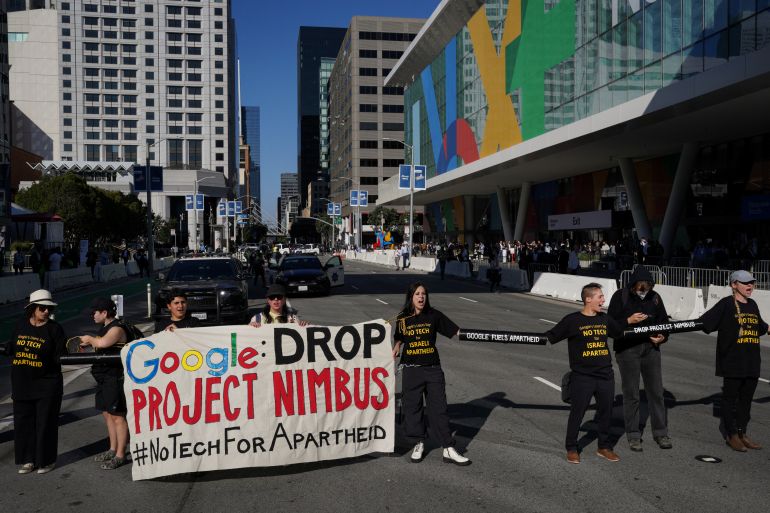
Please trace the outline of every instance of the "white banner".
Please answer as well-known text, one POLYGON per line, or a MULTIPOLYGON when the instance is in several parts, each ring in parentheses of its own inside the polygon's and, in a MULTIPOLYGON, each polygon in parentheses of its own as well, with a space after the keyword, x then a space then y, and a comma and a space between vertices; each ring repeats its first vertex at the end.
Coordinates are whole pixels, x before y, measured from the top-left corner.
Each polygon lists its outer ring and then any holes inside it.
POLYGON ((161 333, 131 343, 120 352, 126 373, 125 383, 134 480, 191 472, 249 467, 282 465, 354 457, 373 452, 392 452, 394 447, 394 422, 395 380, 389 326, 382 319, 350 326, 330 327, 284 324, 272 327, 226 326, 186 329, 161 333))
POLYGON ((595 211, 556 215, 548 215, 548 230, 570 230, 591 229, 608 228, 612 226, 612 210, 602 210, 600 211, 595 211))

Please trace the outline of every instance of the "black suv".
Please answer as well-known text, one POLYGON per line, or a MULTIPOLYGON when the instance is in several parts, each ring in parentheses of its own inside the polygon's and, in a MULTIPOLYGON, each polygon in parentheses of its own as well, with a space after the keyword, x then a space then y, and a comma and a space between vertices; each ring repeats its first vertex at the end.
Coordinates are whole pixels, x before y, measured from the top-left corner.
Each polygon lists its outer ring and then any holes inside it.
POLYGON ((200 320, 203 325, 245 324, 248 320, 248 287, 246 274, 238 260, 228 257, 178 259, 169 269, 167 274, 161 273, 157 276, 162 285, 155 297, 155 320, 166 318, 170 315, 166 307, 172 290, 179 289, 187 293, 188 313, 200 320))

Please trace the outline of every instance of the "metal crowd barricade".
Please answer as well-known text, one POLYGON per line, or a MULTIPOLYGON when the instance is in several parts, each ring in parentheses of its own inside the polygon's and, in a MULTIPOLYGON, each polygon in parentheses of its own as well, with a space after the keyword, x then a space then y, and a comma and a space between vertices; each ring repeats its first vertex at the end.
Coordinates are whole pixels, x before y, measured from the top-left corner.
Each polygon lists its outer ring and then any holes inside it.
POLYGON ((770 260, 756 260, 753 265, 752 269, 754 273, 770 273, 770 260))
POLYGON ((665 266, 661 268, 666 277, 665 285, 681 287, 691 287, 691 268, 687 267, 669 266, 665 266))
POLYGON ((723 286, 729 284, 729 277, 732 271, 720 269, 710 269, 692 268, 690 271, 691 278, 689 287, 694 288, 706 288, 711 284, 723 286))
POLYGON ((756 281, 755 285, 755 289, 762 290, 770 290, 770 272, 753 272, 753 276, 755 277, 756 281))
MULTIPOLYGON (((665 272, 661 270, 661 268, 656 265, 641 265, 649 271, 653 278, 656 284, 667 285, 667 276, 665 272)), ((633 273, 640 265, 641 264, 636 264, 632 270, 625 270, 621 272, 620 279, 620 287, 623 288, 629 284, 630 277, 633 273)))

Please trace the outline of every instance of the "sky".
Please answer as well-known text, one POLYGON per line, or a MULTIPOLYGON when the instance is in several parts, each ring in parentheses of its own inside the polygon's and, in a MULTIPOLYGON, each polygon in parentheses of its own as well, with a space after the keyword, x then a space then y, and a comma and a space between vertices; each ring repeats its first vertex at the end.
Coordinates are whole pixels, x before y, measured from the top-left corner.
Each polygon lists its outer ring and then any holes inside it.
POLYGON ((232 0, 232 12, 236 25, 241 77, 241 103, 245 106, 259 106, 261 110, 261 203, 265 213, 275 217, 276 199, 280 194, 280 172, 297 172, 297 40, 300 26, 348 27, 351 17, 358 15, 415 18, 428 18, 441 0, 291 0, 286 2, 266 0, 232 0))

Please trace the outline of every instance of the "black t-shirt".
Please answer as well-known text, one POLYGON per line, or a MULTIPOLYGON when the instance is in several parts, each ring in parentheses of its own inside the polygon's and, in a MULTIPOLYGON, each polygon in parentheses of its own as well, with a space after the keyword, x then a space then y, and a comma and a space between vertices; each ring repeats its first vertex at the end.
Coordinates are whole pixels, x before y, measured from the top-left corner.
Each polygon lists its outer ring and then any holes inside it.
POLYGON ((65 353, 66 337, 61 326, 54 321, 50 320, 44 325, 37 327, 30 324, 29 319, 24 318, 18 323, 8 347, 8 352, 11 362, 12 399, 17 400, 29 400, 55 396, 63 394, 63 382, 59 357, 65 353))
MULTIPOLYGON (((649 291, 643 300, 634 292, 626 288, 615 292, 610 301, 607 314, 618 322, 622 322, 635 313, 643 313, 647 315, 647 319, 633 325, 637 327, 655 325, 669 322, 669 318, 663 302, 659 294, 653 290, 649 291)), ((626 337, 614 338, 613 348, 618 353, 638 345, 651 343, 648 335, 647 336, 626 337)), ((660 349, 657 344, 655 349, 660 349)), ((664 340, 668 339, 667 335, 664 340)))
POLYGON ((722 299, 702 316, 700 320, 704 323, 704 332, 709 333, 718 330, 716 354, 716 375, 722 377, 759 377, 761 364, 760 347, 760 337, 768 332, 768 324, 762 319, 756 302, 749 298, 747 303, 738 303, 740 311, 740 318, 733 295, 722 299))
POLYGON ((436 345, 437 333, 450 338, 457 334, 459 327, 441 312, 435 308, 428 311, 423 310, 419 315, 398 316, 394 339, 403 343, 401 363, 405 365, 427 366, 434 365, 441 365, 436 345))
POLYGON ((588 316, 579 311, 566 316, 550 330, 546 334, 550 342, 554 344, 567 338, 570 366, 571 370, 580 374, 606 379, 613 378, 612 360, 607 341, 609 335, 619 335, 627 325, 625 321, 618 323, 604 313, 599 313, 594 316, 588 316))
MULTIPOLYGON (((123 367, 119 360, 114 362, 101 362, 92 364, 92 374, 109 374, 119 376, 123 374, 123 367)), ((97 354, 110 354, 115 355, 120 354, 121 349, 126 345, 126 342, 119 342, 107 348, 96 348, 94 352, 97 354)), ((100 329, 97 336, 102 337, 106 335, 111 328, 118 327, 124 331, 127 341, 130 335, 124 326, 116 319, 111 322, 100 329)))
POLYGON ((170 324, 175 324, 177 328, 190 328, 199 327, 200 323, 198 319, 194 317, 188 316, 183 319, 178 321, 175 321, 170 318, 159 320, 155 322, 155 328, 154 332, 158 333, 166 329, 170 324))

